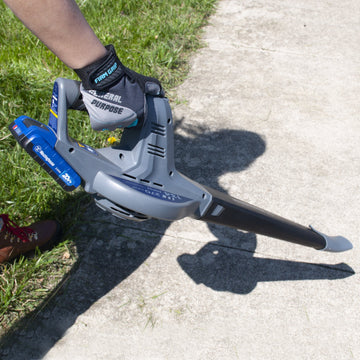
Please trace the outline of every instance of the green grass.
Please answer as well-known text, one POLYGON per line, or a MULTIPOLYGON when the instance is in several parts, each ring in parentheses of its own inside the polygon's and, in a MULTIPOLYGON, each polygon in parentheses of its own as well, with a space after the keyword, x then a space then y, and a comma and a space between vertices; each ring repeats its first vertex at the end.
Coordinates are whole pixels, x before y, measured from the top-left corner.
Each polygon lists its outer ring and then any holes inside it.
MULTIPOLYGON (((0 161, 1 178, 0 197, 1 213, 7 213, 22 226, 43 218, 55 218, 64 225, 64 242, 44 254, 37 253, 31 258, 22 258, 0 267, 0 321, 2 329, 8 329, 15 320, 36 308, 50 293, 74 262, 74 256, 63 256, 68 253, 75 254, 73 246, 76 235, 76 225, 80 215, 91 199, 80 189, 72 193, 65 193, 44 170, 39 167, 9 134, 8 125, 20 115, 26 115, 43 122, 47 123, 50 99, 54 80, 58 77, 76 78, 73 72, 65 66, 38 41, 16 18, 1 1, 0 8, 0 161)), ((79 0, 78 3, 91 26, 104 44, 113 44, 121 61, 127 66, 141 73, 159 78, 168 92, 185 79, 188 69, 188 56, 201 45, 199 38, 200 30, 215 7, 216 0, 182 0, 154 1, 116 0, 79 0)), ((77 139, 96 147, 104 146, 107 135, 93 132, 90 128, 88 119, 84 115, 74 114, 71 121, 70 134, 77 139)))

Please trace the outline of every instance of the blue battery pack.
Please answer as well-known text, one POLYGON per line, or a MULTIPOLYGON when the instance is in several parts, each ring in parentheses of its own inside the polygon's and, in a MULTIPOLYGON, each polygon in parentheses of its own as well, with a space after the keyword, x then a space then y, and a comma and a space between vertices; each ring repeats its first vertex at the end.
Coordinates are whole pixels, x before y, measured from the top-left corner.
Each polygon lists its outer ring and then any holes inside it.
POLYGON ((49 173, 64 190, 71 191, 78 187, 81 183, 81 178, 75 171, 61 156, 55 149, 57 138, 53 130, 48 126, 40 122, 25 116, 21 116, 9 125, 9 129, 14 137, 25 150, 49 173))

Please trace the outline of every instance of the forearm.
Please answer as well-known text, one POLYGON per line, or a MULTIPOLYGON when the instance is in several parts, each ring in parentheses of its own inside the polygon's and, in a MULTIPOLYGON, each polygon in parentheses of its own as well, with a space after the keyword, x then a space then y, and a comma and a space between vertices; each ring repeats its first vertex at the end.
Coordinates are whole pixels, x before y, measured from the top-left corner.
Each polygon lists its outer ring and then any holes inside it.
POLYGON ((32 32, 62 61, 71 68, 81 68, 106 55, 106 50, 89 25, 82 14, 79 8, 74 0, 3 0, 7 5, 22 22, 32 32))

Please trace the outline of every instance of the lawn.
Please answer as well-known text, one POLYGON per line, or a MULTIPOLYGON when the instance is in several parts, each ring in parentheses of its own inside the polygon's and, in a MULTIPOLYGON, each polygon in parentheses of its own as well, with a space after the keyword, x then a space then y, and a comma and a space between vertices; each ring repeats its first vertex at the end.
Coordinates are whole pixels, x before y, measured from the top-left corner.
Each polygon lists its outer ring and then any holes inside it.
MULTIPOLYGON (((52 249, 44 253, 36 252, 32 257, 23 257, 0 267, 0 320, 2 332, 8 330, 17 320, 38 307, 51 293, 62 280, 68 276, 76 257, 74 242, 76 235, 76 225, 82 213, 91 200, 81 189, 71 193, 65 193, 55 182, 16 142, 9 133, 8 126, 14 119, 21 115, 26 115, 47 124, 53 82, 57 77, 76 78, 75 74, 65 66, 50 52, 23 26, 6 6, 0 2, 0 164, 2 176, 2 184, 0 190, 1 213, 7 213, 20 225, 27 225, 39 219, 54 218, 62 223, 64 230, 62 242, 52 249)), ((78 0, 79 5, 86 18, 104 44, 113 44, 121 61, 128 67, 143 74, 159 78, 171 99, 173 89, 185 79, 188 69, 189 56, 201 46, 200 36, 201 30, 215 6, 216 0, 176 0, 160 1, 78 0)), ((74 114, 71 120, 70 134, 80 140, 95 147, 104 146, 109 133, 96 133, 91 130, 87 117, 83 114, 74 114)))

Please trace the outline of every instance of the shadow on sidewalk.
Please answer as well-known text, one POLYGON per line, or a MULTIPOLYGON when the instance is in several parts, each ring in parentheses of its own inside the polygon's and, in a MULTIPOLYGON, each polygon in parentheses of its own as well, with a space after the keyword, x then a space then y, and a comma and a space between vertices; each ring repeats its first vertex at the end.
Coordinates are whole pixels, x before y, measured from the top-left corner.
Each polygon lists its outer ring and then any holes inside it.
MULTIPOLYGON (((320 264, 254 257, 252 251, 246 250, 239 250, 233 240, 234 245, 225 244, 220 235, 217 241, 209 242, 195 254, 184 254, 178 257, 178 261, 181 267, 196 284, 203 284, 216 291, 224 291, 239 294, 247 294, 254 290, 259 282, 289 281, 300 280, 319 280, 323 279, 332 280, 345 278, 354 274, 354 270, 346 264, 342 263, 334 265, 320 264)), ((234 229, 234 240, 236 238, 238 243, 243 242, 253 246, 255 252, 256 244, 256 235, 248 233, 236 232, 234 229)), ((214 225, 210 225, 210 229, 216 236, 219 232, 219 228, 214 225)))
MULTIPOLYGON (((0 351, 1 359, 40 359, 45 355, 75 322, 78 317, 142 265, 158 244, 169 226, 167 222, 155 220, 133 225, 141 234, 136 240, 130 237, 129 223, 112 217, 93 206, 87 215, 89 225, 80 227, 76 242, 79 254, 79 259, 68 281, 60 285, 38 310, 28 316, 17 324, 16 330, 0 342, 0 351)), ((197 283, 202 283, 217 291, 227 291, 239 294, 246 294, 252 291, 260 281, 308 280, 317 279, 339 279, 353 275, 352 269, 345 264, 333 266, 278 260, 254 258, 253 254, 256 248, 256 235, 214 225, 208 227, 219 240, 207 244, 195 255, 184 254, 178 258, 178 262, 191 279, 197 283)), ((231 130, 211 131, 205 128, 197 128, 184 125, 182 120, 176 120, 175 155, 178 170, 198 182, 224 192, 218 181, 222 175, 228 172, 239 172, 245 169, 265 152, 265 143, 259 135, 247 131, 231 130)))
MULTIPOLYGON (((196 284, 201 283, 217 291, 226 291, 241 294, 248 294, 255 288, 258 282, 269 281, 302 280, 331 279, 339 279, 351 276, 354 272, 352 268, 345 264, 330 265, 288 261, 253 257, 257 244, 256 235, 213 224, 207 224, 210 230, 218 240, 207 244, 195 254, 183 254, 178 259, 180 266, 196 284)), ((221 176, 229 172, 239 172, 244 170, 254 161, 265 152, 265 143, 258 134, 245 131, 223 130, 212 133, 203 128, 197 128, 181 125, 181 121, 177 121, 178 126, 190 137, 176 137, 176 158, 184 160, 176 166, 183 174, 190 174, 191 178, 198 182, 224 192, 219 183, 221 176)))

